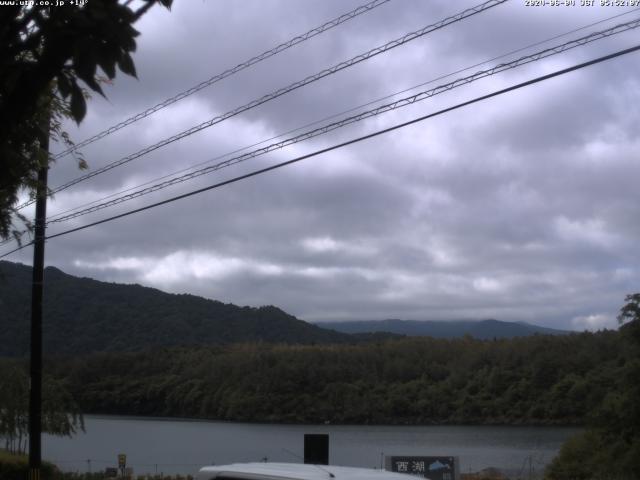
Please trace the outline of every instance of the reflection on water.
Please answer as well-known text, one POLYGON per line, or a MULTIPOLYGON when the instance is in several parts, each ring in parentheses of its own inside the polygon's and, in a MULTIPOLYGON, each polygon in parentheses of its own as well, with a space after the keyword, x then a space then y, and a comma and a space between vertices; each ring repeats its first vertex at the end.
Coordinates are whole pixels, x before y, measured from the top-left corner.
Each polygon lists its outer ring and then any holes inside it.
POLYGON ((536 471, 540 471, 557 452, 563 441, 578 430, 570 428, 544 427, 422 426, 263 425, 130 417, 100 416, 85 416, 86 432, 71 439, 48 436, 43 437, 43 456, 66 470, 74 471, 103 470, 108 466, 116 466, 118 453, 127 453, 127 465, 133 467, 135 473, 194 473, 203 465, 266 460, 271 461, 302 462, 304 433, 328 433, 330 437, 330 464, 380 468, 383 455, 428 455, 459 456, 462 472, 475 471, 492 466, 516 473, 525 468, 529 472, 529 460, 536 471))

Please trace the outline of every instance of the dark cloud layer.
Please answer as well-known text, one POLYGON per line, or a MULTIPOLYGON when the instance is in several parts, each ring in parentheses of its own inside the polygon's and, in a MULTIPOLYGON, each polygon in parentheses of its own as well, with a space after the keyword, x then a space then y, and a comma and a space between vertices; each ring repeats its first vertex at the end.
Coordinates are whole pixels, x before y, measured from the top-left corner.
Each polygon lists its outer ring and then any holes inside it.
MULTIPOLYGON (((640 68, 635 54, 457 111, 399 131, 308 160, 303 163, 49 242, 46 261, 74 274, 112 281, 141 283, 174 292, 188 292, 239 304, 275 304, 304 319, 406 318, 410 319, 493 318, 530 321, 560 328, 590 329, 615 326, 615 315, 626 294, 638 290, 640 236, 638 179, 640 68)), ((514 0, 278 99, 57 195, 50 207, 51 215, 247 146, 320 119, 577 28, 626 12, 622 8, 532 8, 514 0)), ((78 141, 356 6, 359 1, 257 1, 177 2, 171 14, 158 8, 142 20, 137 63, 140 81, 120 76, 107 90, 109 101, 94 97, 86 122, 70 131, 78 141)), ((362 52, 474 5, 470 2, 397 0, 229 78, 83 150, 94 169, 362 52)), ((52 233, 150 203, 394 124, 554 70, 632 45, 638 33, 633 31, 460 88, 421 103, 120 206, 50 228, 52 233)), ((433 86, 633 18, 632 13, 436 82, 433 86)), ((78 175, 74 161, 65 157, 50 174, 54 186, 78 175)), ((10 259, 29 262, 29 252, 21 252, 10 259)))

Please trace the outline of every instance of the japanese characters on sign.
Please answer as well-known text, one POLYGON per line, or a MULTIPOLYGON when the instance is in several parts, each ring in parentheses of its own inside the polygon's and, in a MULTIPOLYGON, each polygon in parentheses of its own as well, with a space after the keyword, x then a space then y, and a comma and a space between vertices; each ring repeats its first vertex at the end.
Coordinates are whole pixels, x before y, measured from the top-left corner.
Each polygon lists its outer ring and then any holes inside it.
POLYGON ((446 456, 441 457, 429 456, 392 456, 387 458, 387 469, 394 472, 411 474, 431 480, 458 480, 459 476, 458 457, 446 456))

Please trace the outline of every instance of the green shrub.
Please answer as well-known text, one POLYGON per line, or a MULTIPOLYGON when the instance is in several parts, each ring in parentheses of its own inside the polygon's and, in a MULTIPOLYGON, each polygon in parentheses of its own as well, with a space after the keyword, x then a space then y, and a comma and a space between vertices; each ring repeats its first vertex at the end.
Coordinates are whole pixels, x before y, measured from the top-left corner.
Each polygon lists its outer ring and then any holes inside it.
MULTIPOLYGON (((0 479, 5 480, 26 480, 28 477, 29 466, 28 465, 28 457, 25 455, 14 454, 0 449, 0 479)), ((47 462, 43 462, 41 470, 41 480, 56 480, 56 479, 60 472, 55 466, 47 462)))

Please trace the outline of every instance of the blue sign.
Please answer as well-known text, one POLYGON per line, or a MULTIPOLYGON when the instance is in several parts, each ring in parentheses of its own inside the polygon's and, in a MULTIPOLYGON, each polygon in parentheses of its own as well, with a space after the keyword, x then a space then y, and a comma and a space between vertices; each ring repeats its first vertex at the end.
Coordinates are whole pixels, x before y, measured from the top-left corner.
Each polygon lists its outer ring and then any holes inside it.
POLYGON ((458 457, 448 456, 392 456, 387 458, 387 470, 395 472, 415 475, 430 480, 457 480, 459 476, 458 457))

